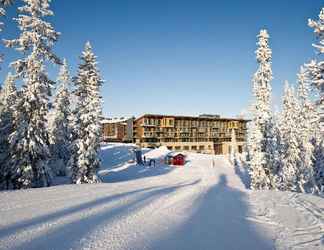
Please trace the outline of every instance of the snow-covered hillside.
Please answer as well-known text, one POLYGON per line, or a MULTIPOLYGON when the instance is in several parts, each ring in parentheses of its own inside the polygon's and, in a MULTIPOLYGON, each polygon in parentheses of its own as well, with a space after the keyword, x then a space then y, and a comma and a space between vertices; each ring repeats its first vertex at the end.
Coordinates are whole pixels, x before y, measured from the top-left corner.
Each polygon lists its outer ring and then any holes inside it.
POLYGON ((0 249, 195 249, 324 249, 324 199, 316 196, 285 192, 263 191, 253 191, 246 189, 247 173, 242 169, 232 167, 224 157, 189 153, 185 167, 171 167, 165 165, 158 159, 169 151, 159 149, 147 152, 145 157, 157 159, 157 167, 139 166, 129 162, 133 157, 131 145, 115 144, 102 147, 103 166, 100 172, 104 183, 88 185, 63 185, 47 188, 0 192, 0 249))

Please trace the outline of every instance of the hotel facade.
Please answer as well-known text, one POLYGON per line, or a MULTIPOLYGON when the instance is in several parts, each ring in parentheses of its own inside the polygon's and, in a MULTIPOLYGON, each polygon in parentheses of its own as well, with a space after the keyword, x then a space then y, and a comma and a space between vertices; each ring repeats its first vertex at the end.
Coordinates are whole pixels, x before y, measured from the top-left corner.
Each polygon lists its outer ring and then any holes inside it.
POLYGON ((200 153, 217 154, 229 154, 231 150, 233 133, 234 129, 236 144, 235 142, 236 147, 235 151, 240 153, 243 152, 245 143, 246 142, 247 120, 230 118, 222 118, 217 115, 183 116, 176 116, 162 115, 146 114, 134 120, 133 127, 133 139, 136 144, 141 147, 153 147, 166 146, 168 149, 178 151, 191 151, 200 153))

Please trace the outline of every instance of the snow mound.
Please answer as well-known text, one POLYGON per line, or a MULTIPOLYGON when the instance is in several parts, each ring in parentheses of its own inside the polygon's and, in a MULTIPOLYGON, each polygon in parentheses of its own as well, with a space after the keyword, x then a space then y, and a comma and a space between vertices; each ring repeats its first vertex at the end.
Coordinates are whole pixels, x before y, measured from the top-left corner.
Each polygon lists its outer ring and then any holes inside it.
POLYGON ((168 150, 166 146, 161 146, 161 147, 154 149, 144 154, 146 158, 156 159, 160 159, 165 157, 165 156, 171 152, 172 151, 168 150))

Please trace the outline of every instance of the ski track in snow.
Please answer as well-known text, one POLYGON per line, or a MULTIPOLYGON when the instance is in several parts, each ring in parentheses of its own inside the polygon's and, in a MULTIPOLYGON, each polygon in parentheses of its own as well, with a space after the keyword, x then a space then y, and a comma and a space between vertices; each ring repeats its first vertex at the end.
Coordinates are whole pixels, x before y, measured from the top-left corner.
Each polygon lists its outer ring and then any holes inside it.
MULTIPOLYGON (((102 147, 103 168, 99 172, 106 183, 89 185, 64 185, 47 188, 4 192, 0 192, 0 249, 146 249, 258 249, 324 249, 324 205, 323 198, 309 195, 286 192, 262 191, 246 190, 246 178, 242 169, 234 168, 225 157, 199 154, 188 154, 186 167, 168 167, 157 161, 157 167, 139 166, 126 162, 134 157, 131 152, 132 145, 110 144, 102 147)), ((162 149, 146 152, 147 158, 161 158, 169 151, 162 149)))

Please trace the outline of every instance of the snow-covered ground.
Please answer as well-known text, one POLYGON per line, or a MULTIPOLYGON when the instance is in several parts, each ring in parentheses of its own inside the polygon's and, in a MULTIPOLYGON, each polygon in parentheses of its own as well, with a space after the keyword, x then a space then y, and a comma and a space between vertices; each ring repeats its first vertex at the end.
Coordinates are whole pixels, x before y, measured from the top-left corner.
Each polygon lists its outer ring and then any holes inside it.
POLYGON ((168 150, 160 149, 147 152, 145 157, 158 159, 156 167, 138 166, 131 162, 133 155, 130 150, 133 145, 113 144, 102 147, 103 166, 100 172, 104 183, 89 185, 63 185, 47 188, 5 192, 0 192, 0 249, 155 249, 258 249, 324 249, 324 199, 319 197, 288 192, 261 191, 257 192, 249 191, 246 186, 248 179, 245 171, 239 167, 233 168, 224 157, 198 154, 188 154, 186 167, 172 167, 164 165, 158 158, 166 154, 168 150))

